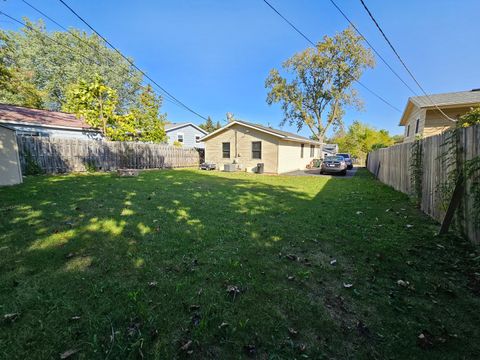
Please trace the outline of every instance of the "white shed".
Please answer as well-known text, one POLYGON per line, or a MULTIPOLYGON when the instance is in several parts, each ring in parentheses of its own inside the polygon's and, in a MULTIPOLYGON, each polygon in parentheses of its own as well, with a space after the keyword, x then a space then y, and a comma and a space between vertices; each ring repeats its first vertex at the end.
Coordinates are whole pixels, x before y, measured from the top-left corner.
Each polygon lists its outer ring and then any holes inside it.
POLYGON ((0 125, 0 186, 18 184, 22 182, 22 178, 21 167, 19 157, 18 146, 17 144, 15 130, 9 128, 4 126, 0 125))

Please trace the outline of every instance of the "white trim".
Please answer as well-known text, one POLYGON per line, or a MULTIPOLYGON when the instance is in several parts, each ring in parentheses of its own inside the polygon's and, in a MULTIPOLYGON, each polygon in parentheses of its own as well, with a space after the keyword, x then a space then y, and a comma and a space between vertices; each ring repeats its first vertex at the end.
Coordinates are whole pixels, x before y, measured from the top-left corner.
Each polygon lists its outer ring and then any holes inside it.
POLYGON ((207 136, 208 132, 196 125, 192 123, 183 123, 169 128, 164 130, 167 132, 167 133, 171 131, 176 130, 176 129, 188 126, 192 126, 193 127, 204 134, 205 136, 206 134, 207 136))
POLYGON ((90 128, 74 127, 64 126, 50 125, 35 123, 26 122, 12 121, 0 119, 0 123, 19 125, 44 128, 61 129, 70 130, 95 132, 100 133, 101 131, 96 129, 90 128))

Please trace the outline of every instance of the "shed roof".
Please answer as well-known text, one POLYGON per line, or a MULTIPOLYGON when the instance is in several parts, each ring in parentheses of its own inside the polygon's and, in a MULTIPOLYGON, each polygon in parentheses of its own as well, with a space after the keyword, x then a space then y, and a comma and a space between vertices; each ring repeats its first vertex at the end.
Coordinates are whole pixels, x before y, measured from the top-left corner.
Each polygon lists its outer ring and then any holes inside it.
POLYGON ((0 104, 0 122, 8 124, 26 124, 46 127, 79 129, 90 130, 95 130, 81 118, 79 118, 73 114, 62 112, 36 109, 12 105, 6 104, 0 104))
POLYGON ((165 124, 165 129, 167 132, 170 131, 187 126, 191 126, 193 127, 204 134, 205 135, 209 133, 197 125, 190 122, 184 122, 182 123, 175 123, 165 124))

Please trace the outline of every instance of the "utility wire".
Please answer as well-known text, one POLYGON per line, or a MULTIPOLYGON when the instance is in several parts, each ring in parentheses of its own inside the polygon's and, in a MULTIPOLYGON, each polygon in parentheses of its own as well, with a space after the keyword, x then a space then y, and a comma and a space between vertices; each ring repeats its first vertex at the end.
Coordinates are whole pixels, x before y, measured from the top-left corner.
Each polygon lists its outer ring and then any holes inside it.
POLYGON ((447 119, 452 122, 456 122, 456 120, 451 118, 443 112, 433 100, 427 93, 413 74, 401 57, 384 32, 371 12, 363 0, 360 0, 364 8, 375 25, 396 56, 410 76, 412 78, 423 93, 429 100, 436 109, 447 119))
MULTIPOLYGON (((68 29, 62 25, 54 19, 31 4, 25 0, 22 0, 24 3, 49 20, 64 30, 69 33, 74 37, 88 46, 98 55, 103 57, 107 60, 110 65, 114 65, 113 61, 108 54, 101 53, 100 50, 72 31, 68 29)), ((162 99, 167 101, 178 106, 180 105, 166 96, 163 96, 162 99)), ((38 32, 39 31, 28 26, 24 23, 18 20, 14 20, 18 23, 38 32)), ((70 47, 68 47, 69 50, 85 58, 87 58, 84 54, 79 53, 75 51, 70 47)), ((129 65, 125 64, 121 67, 127 70, 130 70, 129 65)), ((44 33, 40 32, 41 35, 45 36, 49 39, 54 41, 44 33)), ((92 62, 92 58, 88 58, 90 62, 92 62)), ((99 63, 95 62, 97 65, 101 65, 99 63)), ((59 44, 58 42, 55 43, 59 44)))
MULTIPOLYGON (((361 82, 358 80, 352 75, 349 72, 345 71, 344 74, 346 74, 350 76, 353 80, 373 95, 390 107, 398 112, 402 112, 400 110, 385 99, 383 97, 376 93, 361 82)), ((289 25, 298 33, 312 45, 316 47, 315 43, 296 27, 272 5, 266 0, 262 0, 278 15, 289 25)))
POLYGON ((335 2, 334 0, 330 0, 330 1, 334 6, 341 14, 350 24, 363 39, 369 46, 374 52, 390 70, 416 97, 418 95, 417 94, 403 79, 390 65, 374 47, 349 18, 341 9, 335 2))
POLYGON ((120 52, 116 47, 97 31, 85 20, 63 0, 58 0, 68 9, 79 19, 87 26, 96 34, 101 38, 114 50, 128 62, 132 66, 140 72, 144 76, 160 89, 162 91, 169 96, 175 101, 182 107, 187 110, 199 117, 207 121, 207 118, 201 115, 186 105, 174 96, 143 71, 131 60, 120 52))

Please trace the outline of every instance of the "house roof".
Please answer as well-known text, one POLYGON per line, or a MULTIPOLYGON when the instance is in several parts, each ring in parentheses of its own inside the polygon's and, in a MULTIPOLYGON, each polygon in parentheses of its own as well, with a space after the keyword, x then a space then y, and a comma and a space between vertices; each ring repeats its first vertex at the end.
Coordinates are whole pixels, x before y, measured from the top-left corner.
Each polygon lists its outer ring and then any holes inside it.
POLYGON ((80 129, 85 130, 96 131, 82 119, 77 117, 73 114, 62 112, 43 110, 4 104, 0 104, 0 122, 6 124, 12 124, 29 125, 54 128, 63 128, 79 130, 80 129))
POLYGON ((223 127, 207 135, 199 140, 203 141, 236 124, 256 129, 257 130, 269 134, 287 141, 302 142, 319 145, 321 145, 321 143, 299 135, 281 130, 275 129, 261 125, 240 120, 234 120, 223 127))
POLYGON ((204 134, 204 135, 208 134, 208 132, 196 125, 190 122, 186 122, 182 123, 174 123, 166 124, 165 127, 166 132, 173 131, 173 130, 187 126, 191 126, 193 127, 204 134))
POLYGON ((455 92, 438 94, 434 94, 427 96, 420 96, 410 97, 400 120, 400 125, 405 125, 407 117, 408 117, 414 105, 420 108, 435 108, 435 105, 441 108, 460 106, 466 106, 480 104, 480 89, 472 89, 474 90, 467 91, 455 92))

